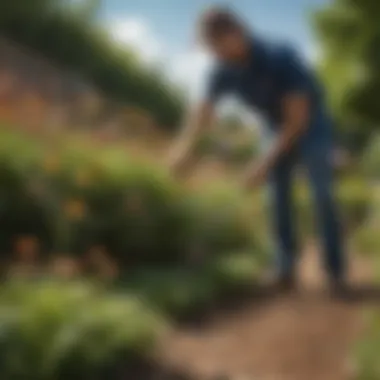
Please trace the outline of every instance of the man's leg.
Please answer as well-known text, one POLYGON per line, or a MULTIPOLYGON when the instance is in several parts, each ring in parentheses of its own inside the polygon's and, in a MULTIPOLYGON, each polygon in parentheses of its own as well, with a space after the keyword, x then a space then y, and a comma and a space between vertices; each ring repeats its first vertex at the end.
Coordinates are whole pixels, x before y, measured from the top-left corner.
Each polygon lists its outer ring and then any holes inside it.
POLYGON ((279 280, 283 282, 293 282, 296 247, 296 240, 293 219, 292 184, 292 174, 295 162, 295 157, 293 153, 283 157, 280 161, 274 168, 271 174, 271 180, 270 187, 272 199, 274 230, 277 244, 277 260, 279 280))
POLYGON ((320 229, 323 237, 324 249, 324 259, 326 268, 332 281, 336 283, 343 280, 344 272, 344 260, 340 225, 338 216, 336 200, 334 199, 333 182, 332 149, 332 144, 327 140, 317 143, 309 144, 303 148, 303 160, 307 168, 314 196, 319 222, 320 229))

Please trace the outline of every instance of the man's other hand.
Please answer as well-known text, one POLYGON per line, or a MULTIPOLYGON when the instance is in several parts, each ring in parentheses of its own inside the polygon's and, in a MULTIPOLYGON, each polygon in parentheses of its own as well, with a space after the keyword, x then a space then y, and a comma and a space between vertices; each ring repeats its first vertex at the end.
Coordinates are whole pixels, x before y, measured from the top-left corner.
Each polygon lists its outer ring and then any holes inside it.
POLYGON ((268 166, 265 161, 250 166, 246 172, 243 176, 242 182, 242 186, 247 190, 252 190, 263 185, 266 182, 268 174, 268 166))

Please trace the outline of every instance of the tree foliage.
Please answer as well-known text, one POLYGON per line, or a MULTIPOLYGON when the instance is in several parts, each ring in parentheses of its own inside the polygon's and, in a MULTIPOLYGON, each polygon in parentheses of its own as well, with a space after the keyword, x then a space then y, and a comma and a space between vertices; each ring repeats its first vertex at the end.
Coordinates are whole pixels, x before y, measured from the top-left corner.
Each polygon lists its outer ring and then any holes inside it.
POLYGON ((380 2, 376 0, 336 0, 325 8, 316 13, 314 21, 316 29, 322 48, 323 55, 319 68, 322 77, 327 84, 329 100, 333 110, 340 123, 356 142, 361 138, 365 140, 380 123, 380 109, 378 100, 380 96, 380 22, 380 2))
POLYGON ((158 70, 145 67, 132 52, 114 42, 107 31, 100 24, 97 20, 97 12, 100 2, 92 0, 73 1, 69 2, 62 0, 13 0, 9 2, 5 1, 0 3, 0 33, 17 42, 36 50, 53 61, 73 70, 90 81, 112 99, 140 107, 151 113, 159 123, 168 127, 175 126, 182 111, 183 100, 181 92, 169 85, 158 70))

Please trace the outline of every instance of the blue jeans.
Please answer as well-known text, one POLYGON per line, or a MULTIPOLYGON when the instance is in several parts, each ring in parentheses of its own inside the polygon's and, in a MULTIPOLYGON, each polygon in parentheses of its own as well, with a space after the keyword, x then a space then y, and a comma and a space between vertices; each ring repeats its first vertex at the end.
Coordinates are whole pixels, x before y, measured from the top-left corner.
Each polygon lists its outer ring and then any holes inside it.
POLYGON ((297 244, 293 216, 293 203, 291 191, 295 165, 299 163, 305 167, 311 187, 324 249, 324 264, 331 278, 341 278, 344 274, 344 261, 340 227, 333 191, 332 140, 327 129, 317 136, 313 136, 313 132, 303 138, 293 151, 283 156, 273 170, 270 183, 274 213, 274 227, 278 245, 278 263, 280 275, 292 274, 297 253, 297 244))

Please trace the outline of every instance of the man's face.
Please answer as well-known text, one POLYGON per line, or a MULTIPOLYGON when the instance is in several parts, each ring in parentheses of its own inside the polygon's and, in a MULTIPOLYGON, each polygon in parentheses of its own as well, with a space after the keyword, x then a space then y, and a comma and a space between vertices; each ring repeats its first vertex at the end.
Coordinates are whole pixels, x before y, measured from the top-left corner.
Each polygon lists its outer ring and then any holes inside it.
POLYGON ((209 42, 208 46, 212 53, 220 60, 234 63, 235 62, 240 62, 246 58, 248 49, 248 45, 246 40, 242 34, 237 32, 229 32, 221 36, 220 36, 214 40, 209 42))

